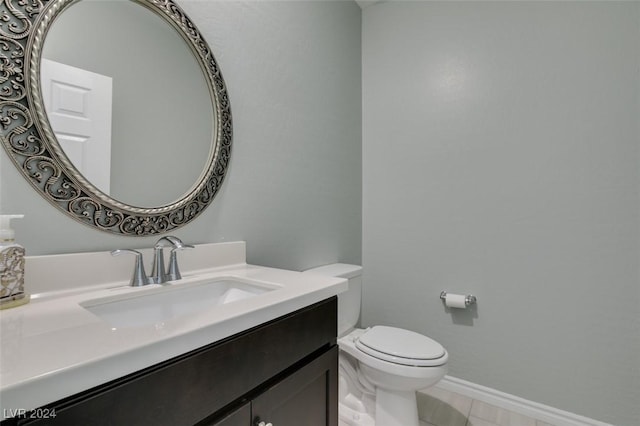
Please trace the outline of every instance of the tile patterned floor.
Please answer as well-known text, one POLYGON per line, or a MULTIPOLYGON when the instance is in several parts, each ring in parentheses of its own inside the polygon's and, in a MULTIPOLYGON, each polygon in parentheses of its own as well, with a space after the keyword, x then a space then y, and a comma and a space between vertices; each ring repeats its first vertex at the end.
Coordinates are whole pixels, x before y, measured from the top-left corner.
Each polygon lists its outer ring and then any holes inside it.
POLYGON ((502 409, 486 403, 455 393, 436 388, 431 388, 417 393, 419 417, 422 426, 554 426, 536 419, 502 409))

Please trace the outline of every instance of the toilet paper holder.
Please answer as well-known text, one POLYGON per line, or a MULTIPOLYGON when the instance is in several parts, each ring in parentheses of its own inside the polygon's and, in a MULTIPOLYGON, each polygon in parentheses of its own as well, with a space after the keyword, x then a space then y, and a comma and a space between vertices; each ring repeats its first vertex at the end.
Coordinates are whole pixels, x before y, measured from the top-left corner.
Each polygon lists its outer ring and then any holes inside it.
MULTIPOLYGON (((471 295, 466 295, 465 298, 465 306, 469 307, 468 306, 476 304, 477 300, 475 296, 471 295)), ((442 301, 446 301, 447 292, 443 290, 440 294, 440 298, 442 301)))

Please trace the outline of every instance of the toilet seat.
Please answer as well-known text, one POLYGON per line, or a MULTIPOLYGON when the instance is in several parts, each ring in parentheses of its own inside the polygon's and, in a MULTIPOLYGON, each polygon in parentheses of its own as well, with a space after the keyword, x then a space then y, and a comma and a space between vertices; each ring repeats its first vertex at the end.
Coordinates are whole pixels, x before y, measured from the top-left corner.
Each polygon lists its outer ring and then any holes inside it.
POLYGON ((446 351, 439 343, 423 335, 408 330, 385 326, 374 326, 355 339, 355 345, 358 350, 378 359, 400 365, 422 367, 430 367, 443 365, 446 361, 446 351))

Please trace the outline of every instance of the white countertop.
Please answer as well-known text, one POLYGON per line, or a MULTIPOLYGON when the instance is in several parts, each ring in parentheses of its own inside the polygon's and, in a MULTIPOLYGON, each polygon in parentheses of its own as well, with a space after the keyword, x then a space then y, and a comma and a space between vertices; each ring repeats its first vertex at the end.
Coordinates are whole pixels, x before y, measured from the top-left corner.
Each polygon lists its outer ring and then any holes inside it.
MULTIPOLYGON (((217 341, 340 293, 347 289, 347 280, 251 265, 241 262, 244 258, 244 243, 230 243, 225 247, 242 253, 238 256, 227 256, 228 265, 220 265, 220 255, 212 268, 202 267, 208 258, 201 253, 217 253, 221 245, 209 245, 185 261, 191 270, 183 270, 183 280, 167 285, 178 286, 195 278, 233 277, 270 283, 279 288, 257 296, 154 324, 124 328, 114 328, 84 308, 79 304, 88 300, 122 294, 153 291, 158 285, 135 288, 128 286, 127 281, 109 282, 83 286, 55 283, 50 285, 58 290, 34 295, 32 302, 23 306, 0 311, 0 406, 3 416, 12 410, 36 408, 217 341)), ((62 262, 54 256, 45 263, 49 267, 62 262)), ((61 275, 87 276, 84 271, 66 272, 61 275)), ((61 280, 63 276, 51 273, 52 280, 61 280)), ((91 270, 91 265, 84 262, 82 269, 91 270)), ((46 276, 40 269, 34 276, 46 276)), ((96 259, 107 259, 100 254, 96 259)))

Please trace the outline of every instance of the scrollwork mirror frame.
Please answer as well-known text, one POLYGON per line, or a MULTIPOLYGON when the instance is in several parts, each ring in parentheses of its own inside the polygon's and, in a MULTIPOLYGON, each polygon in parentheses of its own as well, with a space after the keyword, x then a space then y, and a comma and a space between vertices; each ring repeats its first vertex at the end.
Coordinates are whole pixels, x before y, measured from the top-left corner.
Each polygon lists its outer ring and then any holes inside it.
POLYGON ((40 77, 41 54, 47 32, 58 15, 79 0, 0 0, 0 141, 15 165, 31 185, 49 202, 79 222, 109 233, 132 236, 144 236, 169 232, 192 221, 210 205, 221 186, 229 165, 232 141, 232 118, 227 89, 218 65, 206 41, 184 11, 171 0, 130 0, 153 11, 179 32, 192 51, 204 74, 211 97, 215 120, 213 140, 208 162, 199 179, 185 195, 171 204, 150 208, 137 207, 123 203, 102 192, 82 176, 65 155, 50 126, 43 104, 40 77))

